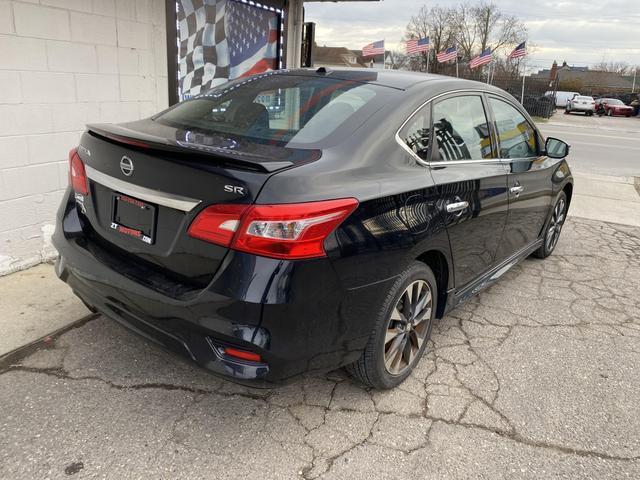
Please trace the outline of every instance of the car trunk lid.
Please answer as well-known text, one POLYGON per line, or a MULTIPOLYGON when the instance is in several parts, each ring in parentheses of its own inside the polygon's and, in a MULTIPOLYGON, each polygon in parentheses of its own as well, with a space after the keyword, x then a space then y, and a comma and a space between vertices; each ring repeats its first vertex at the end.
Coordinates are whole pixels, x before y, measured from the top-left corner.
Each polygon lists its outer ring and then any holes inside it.
POLYGON ((160 287, 162 277, 167 284, 176 283, 180 288, 168 290, 184 292, 205 287, 211 280, 227 252, 227 248, 192 238, 187 234, 188 227, 198 213, 208 205, 224 203, 251 204, 270 175, 280 170, 318 158, 318 152, 311 150, 302 151, 210 135, 191 133, 146 120, 122 125, 90 125, 82 137, 78 153, 84 163, 89 184, 88 196, 75 195, 85 218, 87 237, 102 252, 99 256, 114 267, 148 285, 160 287))

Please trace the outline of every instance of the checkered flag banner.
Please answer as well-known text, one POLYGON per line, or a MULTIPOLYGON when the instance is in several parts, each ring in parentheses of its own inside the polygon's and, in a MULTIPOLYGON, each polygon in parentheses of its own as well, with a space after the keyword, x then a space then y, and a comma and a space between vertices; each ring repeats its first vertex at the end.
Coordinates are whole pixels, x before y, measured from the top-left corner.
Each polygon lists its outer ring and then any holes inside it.
POLYGON ((280 19, 278 12, 272 9, 265 9, 234 0, 177 0, 178 8, 179 63, 178 76, 181 99, 189 98, 217 85, 232 79, 277 68, 278 54, 278 23, 280 19))

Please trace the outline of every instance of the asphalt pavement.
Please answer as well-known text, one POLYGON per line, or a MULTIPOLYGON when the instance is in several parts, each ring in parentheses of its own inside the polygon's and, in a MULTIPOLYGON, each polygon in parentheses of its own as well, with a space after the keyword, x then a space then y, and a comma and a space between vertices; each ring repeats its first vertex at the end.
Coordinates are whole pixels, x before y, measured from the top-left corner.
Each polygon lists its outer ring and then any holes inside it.
POLYGON ((586 116, 580 113, 566 115, 559 111, 547 122, 539 122, 538 125, 545 136, 552 136, 562 139, 571 145, 571 152, 568 160, 572 171, 576 174, 596 174, 610 176, 640 177, 640 117, 630 117, 586 116))
POLYGON ((352 381, 343 370, 304 376, 287 385, 265 390, 243 388, 212 375, 142 340, 103 316, 86 317, 87 311, 52 274, 52 266, 45 265, 0 279, 0 331, 0 354, 70 323, 62 332, 10 356, 0 366, 0 479, 68 478, 311 479, 503 478, 640 479, 640 431, 638 366, 640 362, 640 202, 634 177, 640 176, 640 119, 555 115, 550 121, 539 123, 545 135, 560 137, 573 145, 569 160, 576 182, 570 215, 555 253, 545 261, 528 259, 504 276, 497 284, 457 309, 436 325, 428 354, 401 388, 384 392, 371 391, 352 381))
POLYGON ((343 370, 303 377, 285 386, 266 390, 248 389, 222 380, 147 343, 103 316, 90 320, 42 344, 39 349, 0 367, 0 479, 108 478, 271 479, 319 478, 324 479, 551 479, 640 479, 640 418, 638 414, 640 349, 640 228, 569 217, 555 253, 544 261, 530 258, 506 274, 499 282, 437 323, 428 353, 402 387, 389 391, 371 391, 352 381, 343 370))

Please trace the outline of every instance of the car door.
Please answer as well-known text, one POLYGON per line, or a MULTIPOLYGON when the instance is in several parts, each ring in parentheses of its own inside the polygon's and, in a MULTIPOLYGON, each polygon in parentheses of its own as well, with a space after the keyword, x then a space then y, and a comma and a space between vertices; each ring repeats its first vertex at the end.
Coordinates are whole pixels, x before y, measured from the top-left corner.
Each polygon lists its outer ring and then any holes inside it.
POLYGON ((540 154, 541 138, 536 129, 519 109, 513 103, 502 97, 488 96, 488 102, 494 121, 500 159, 507 168, 507 183, 509 191, 509 213, 503 239, 497 256, 498 260, 506 258, 535 242, 540 236, 549 212, 552 199, 552 185, 549 168, 553 164, 547 161, 547 157, 540 154))
POLYGON ((508 212, 507 177, 504 165, 497 159, 492 141, 491 128, 486 111, 484 99, 482 93, 465 93, 443 97, 435 101, 432 108, 433 145, 430 157, 430 172, 437 187, 440 202, 439 209, 446 224, 453 258, 456 290, 462 289, 493 266, 506 222, 508 212))

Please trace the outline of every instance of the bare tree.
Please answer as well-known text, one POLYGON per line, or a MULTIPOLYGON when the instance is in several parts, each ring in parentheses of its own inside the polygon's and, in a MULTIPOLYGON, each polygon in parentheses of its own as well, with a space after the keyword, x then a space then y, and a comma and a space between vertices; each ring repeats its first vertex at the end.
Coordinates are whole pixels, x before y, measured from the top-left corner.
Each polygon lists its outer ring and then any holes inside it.
POLYGON ((526 26, 516 17, 502 13, 495 4, 482 1, 476 4, 464 3, 458 6, 454 18, 454 34, 457 45, 462 58, 469 61, 472 57, 490 47, 495 51, 505 47, 517 44, 527 39, 526 26))
POLYGON ((634 72, 634 68, 625 62, 608 61, 603 58, 603 60, 593 65, 591 69, 598 71, 610 72, 619 74, 624 75, 629 74, 634 72))
MULTIPOLYGON (((416 15, 412 16, 406 29, 405 40, 412 39, 429 37, 430 43, 430 49, 436 52, 440 51, 449 46, 452 41, 453 35, 451 19, 455 10, 448 8, 437 6, 430 8, 423 6, 416 15)), ((421 52, 420 54, 411 56, 409 63, 413 70, 426 70, 428 57, 430 60, 429 67, 429 71, 439 71, 439 66, 435 60, 435 53, 429 54, 426 52, 421 52)))
POLYGON ((474 20, 476 31, 479 51, 483 51, 490 46, 494 51, 510 44, 516 44, 526 39, 527 35, 526 28, 522 22, 517 17, 503 14, 495 4, 482 2, 473 8, 474 20))
POLYGON ((409 61, 409 57, 401 51, 397 50, 391 50, 387 52, 386 59, 386 64, 389 68, 394 70, 403 69, 408 66, 409 61))
POLYGON ((457 7, 452 20, 453 24, 452 28, 454 37, 456 42, 459 54, 464 59, 469 60, 472 56, 477 44, 476 40, 478 31, 476 24, 477 16, 475 12, 475 8, 468 3, 463 3, 457 7))

